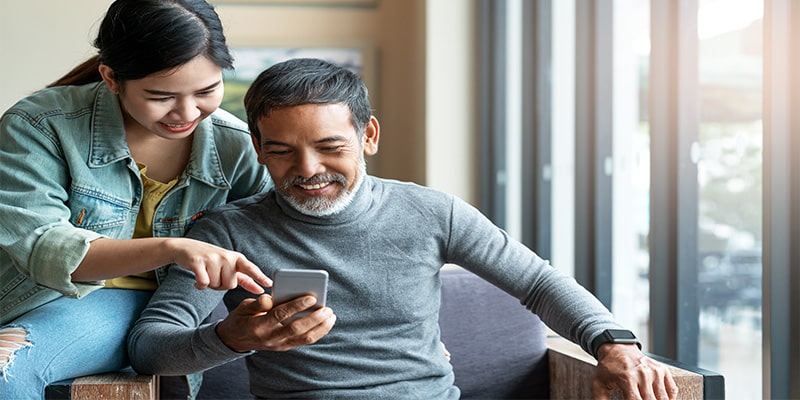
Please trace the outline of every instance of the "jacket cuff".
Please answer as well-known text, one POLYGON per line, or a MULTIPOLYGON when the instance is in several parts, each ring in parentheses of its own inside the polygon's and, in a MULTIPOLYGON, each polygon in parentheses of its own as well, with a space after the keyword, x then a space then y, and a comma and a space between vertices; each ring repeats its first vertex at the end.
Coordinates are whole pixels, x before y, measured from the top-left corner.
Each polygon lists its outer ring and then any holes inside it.
POLYGON ((91 242, 104 236, 95 232, 70 226, 60 226, 49 229, 40 236, 32 251, 29 265, 31 278, 39 284, 57 291, 69 297, 80 298, 97 289, 103 287, 104 281, 86 282, 72 282, 71 275, 76 269, 87 253, 91 242))

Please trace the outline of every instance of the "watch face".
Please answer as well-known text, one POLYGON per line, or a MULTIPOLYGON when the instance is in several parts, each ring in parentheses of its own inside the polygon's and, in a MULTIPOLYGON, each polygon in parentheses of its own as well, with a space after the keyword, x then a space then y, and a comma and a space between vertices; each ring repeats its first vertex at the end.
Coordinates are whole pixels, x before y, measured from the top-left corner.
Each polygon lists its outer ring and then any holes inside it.
POLYGON ((636 339, 635 335, 630 331, 626 330, 616 329, 609 329, 605 331, 607 332, 607 334, 613 339, 636 339))
POLYGON ((597 336, 591 343, 592 354, 596 357, 598 350, 602 345, 607 343, 628 344, 636 344, 640 351, 642 347, 639 341, 631 331, 623 329, 606 329, 602 334, 597 336))

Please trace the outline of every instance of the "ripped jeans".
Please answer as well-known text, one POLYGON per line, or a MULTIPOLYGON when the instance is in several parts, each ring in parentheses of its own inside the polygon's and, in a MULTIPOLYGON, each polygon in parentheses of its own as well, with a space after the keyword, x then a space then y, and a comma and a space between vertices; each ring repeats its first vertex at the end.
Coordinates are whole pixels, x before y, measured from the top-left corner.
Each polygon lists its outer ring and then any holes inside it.
POLYGON ((94 374, 121 370, 129 365, 126 344, 127 334, 152 295, 151 291, 103 288, 95 291, 80 300, 62 297, 33 310, 0 328, 0 399, 44 399, 45 386, 61 380, 94 374))

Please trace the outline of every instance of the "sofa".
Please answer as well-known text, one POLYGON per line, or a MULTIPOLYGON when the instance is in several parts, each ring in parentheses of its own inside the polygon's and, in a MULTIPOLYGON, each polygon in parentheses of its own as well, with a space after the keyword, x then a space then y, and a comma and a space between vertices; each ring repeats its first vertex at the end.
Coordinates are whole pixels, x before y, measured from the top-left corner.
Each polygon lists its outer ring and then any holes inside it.
MULTIPOLYGON (((455 375, 455 384, 461 389, 462 399, 578 399, 591 397, 591 380, 594 370, 595 360, 576 345, 552 333, 539 318, 522 307, 518 301, 470 272, 456 267, 444 267, 441 274, 443 282, 440 321, 442 339, 450 353, 455 375)), ((139 376, 128 372, 127 375, 111 374, 97 385, 83 385, 81 390, 93 396, 80 397, 73 388, 71 397, 63 395, 59 398, 97 398, 98 393, 127 393, 122 398, 139 398, 186 399, 186 390, 181 378, 139 376), (120 387, 137 379, 148 385, 120 387)), ((240 399, 251 398, 244 358, 206 371, 199 399, 240 399)), ((693 399, 711 399, 724 398, 724 378, 714 372, 688 366, 667 359, 656 357, 669 366, 680 388, 680 398, 693 399)), ((220 305, 211 318, 223 318, 227 311, 220 305)))

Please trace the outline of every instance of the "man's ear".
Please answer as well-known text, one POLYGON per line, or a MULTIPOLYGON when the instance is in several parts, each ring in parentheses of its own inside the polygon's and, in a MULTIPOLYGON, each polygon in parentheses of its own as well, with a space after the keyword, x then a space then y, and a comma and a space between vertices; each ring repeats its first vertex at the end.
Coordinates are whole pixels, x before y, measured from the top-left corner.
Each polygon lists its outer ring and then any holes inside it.
POLYGON ((261 147, 259 141, 253 133, 250 133, 251 141, 255 149, 256 153, 258 156, 258 162, 265 165, 264 161, 262 159, 261 154, 262 156, 261 147))
POLYGON ((115 94, 120 94, 120 86, 117 80, 115 79, 113 70, 108 66, 104 64, 100 64, 98 70, 103 80, 106 84, 111 92, 115 94))
POLYGON ((363 137, 363 150, 365 155, 370 156, 376 154, 378 150, 378 144, 379 140, 380 128, 378 120, 372 115, 369 122, 367 123, 363 137))

